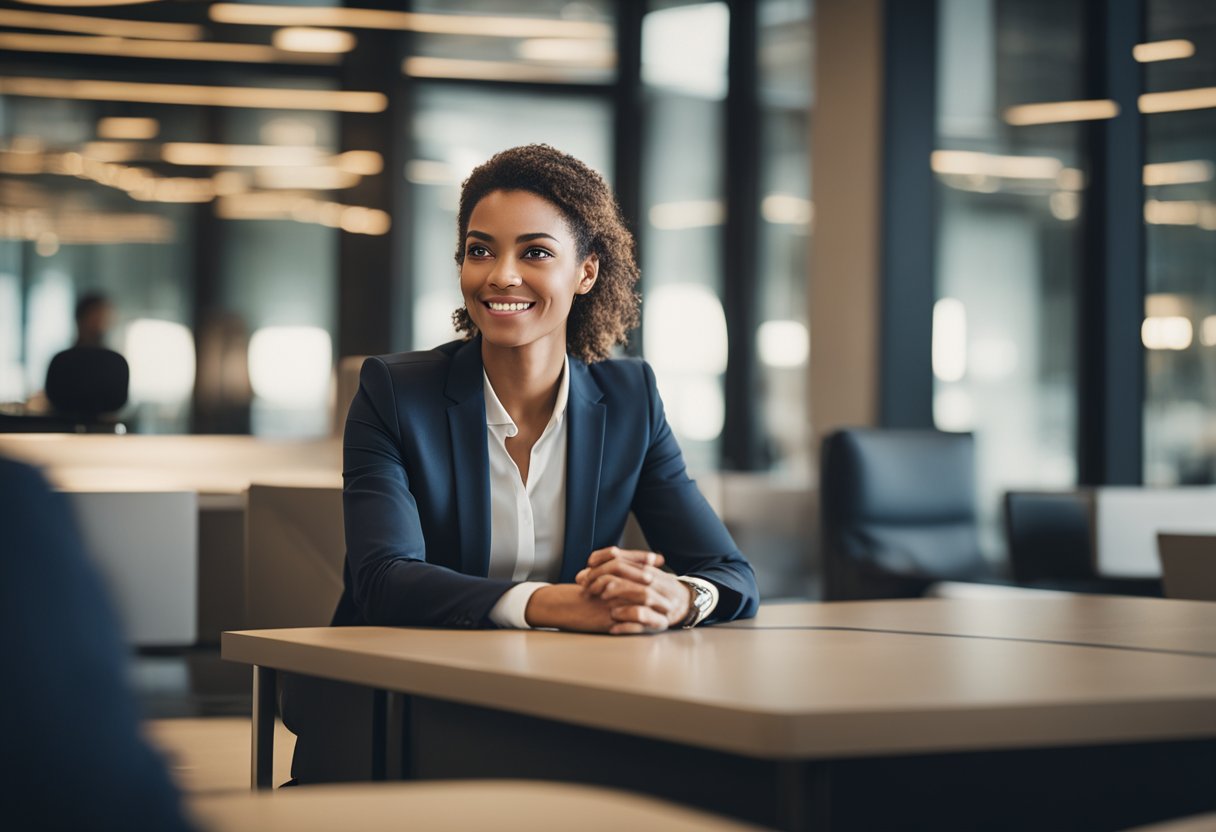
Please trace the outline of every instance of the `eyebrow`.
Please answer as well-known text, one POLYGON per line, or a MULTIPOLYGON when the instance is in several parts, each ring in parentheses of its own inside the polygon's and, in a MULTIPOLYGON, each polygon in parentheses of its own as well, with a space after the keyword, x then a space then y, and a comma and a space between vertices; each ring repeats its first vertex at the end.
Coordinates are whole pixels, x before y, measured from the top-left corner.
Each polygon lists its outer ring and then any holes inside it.
MULTIPOLYGON (((552 235, 542 232, 536 232, 519 235, 514 242, 519 243, 545 238, 560 244, 561 241, 552 235)), ((488 242, 494 242, 495 240, 493 236, 487 233, 470 229, 465 236, 488 242)))

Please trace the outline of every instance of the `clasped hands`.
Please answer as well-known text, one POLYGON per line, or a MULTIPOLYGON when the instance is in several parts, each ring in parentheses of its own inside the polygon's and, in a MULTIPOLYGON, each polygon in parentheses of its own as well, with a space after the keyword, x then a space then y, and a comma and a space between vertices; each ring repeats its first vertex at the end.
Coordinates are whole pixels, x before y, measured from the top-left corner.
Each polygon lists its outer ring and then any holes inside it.
POLYGON ((592 552, 585 567, 576 575, 575 584, 556 584, 543 587, 533 594, 526 609, 525 618, 531 626, 620 634, 659 632, 679 624, 688 614, 691 602, 690 590, 672 574, 663 570, 664 556, 653 552, 608 547, 592 552))

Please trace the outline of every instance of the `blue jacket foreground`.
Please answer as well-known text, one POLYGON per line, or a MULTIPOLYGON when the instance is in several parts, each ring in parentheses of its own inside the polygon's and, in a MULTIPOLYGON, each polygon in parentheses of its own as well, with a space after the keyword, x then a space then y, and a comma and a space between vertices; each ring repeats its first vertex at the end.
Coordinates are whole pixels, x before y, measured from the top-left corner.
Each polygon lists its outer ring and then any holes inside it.
MULTIPOLYGON (((347 419, 344 448, 344 507, 347 553, 344 591, 333 620, 334 625, 437 626, 459 628, 492 627, 487 614, 512 582, 487 578, 490 547, 489 470, 480 338, 449 343, 432 350, 368 358, 347 419)), ((650 544, 678 575, 697 575, 718 585, 721 598, 710 622, 754 616, 759 601, 753 570, 686 472, 682 454, 664 416, 652 369, 640 360, 608 360, 588 365, 570 358, 565 535, 559 581, 571 582, 594 550, 618 544, 631 510, 650 544)))
POLYGON ((137 701, 127 679, 129 653, 102 579, 88 557, 66 498, 51 491, 40 473, 23 464, 0 458, 0 610, 0 649, 7 672, 0 693, 0 828, 11 830, 123 830, 186 830, 192 827, 183 814, 180 799, 163 761, 141 736, 137 701))

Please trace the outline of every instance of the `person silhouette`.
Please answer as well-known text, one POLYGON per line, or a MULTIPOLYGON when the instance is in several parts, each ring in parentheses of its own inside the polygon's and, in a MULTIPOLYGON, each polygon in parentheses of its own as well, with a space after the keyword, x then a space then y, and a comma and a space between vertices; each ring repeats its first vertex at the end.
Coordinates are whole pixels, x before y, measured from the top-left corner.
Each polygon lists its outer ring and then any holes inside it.
POLYGON ((75 309, 77 336, 73 346, 55 355, 48 368, 45 389, 47 399, 58 414, 82 420, 96 420, 99 416, 117 411, 125 405, 128 399, 129 367, 124 357, 103 344, 114 317, 113 306, 103 294, 89 293, 80 298, 75 309))

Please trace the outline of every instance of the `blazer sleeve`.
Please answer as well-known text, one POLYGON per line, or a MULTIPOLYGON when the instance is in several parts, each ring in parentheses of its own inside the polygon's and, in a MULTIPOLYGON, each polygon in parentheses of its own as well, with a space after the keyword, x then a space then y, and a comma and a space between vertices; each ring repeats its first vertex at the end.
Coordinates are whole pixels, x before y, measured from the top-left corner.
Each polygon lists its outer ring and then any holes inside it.
POLYGON ((427 548, 416 503, 405 468, 397 409, 397 395, 386 363, 375 357, 365 360, 360 377, 360 387, 352 403, 345 428, 343 509, 347 557, 347 579, 354 604, 367 624, 391 626, 433 626, 472 628, 492 626, 487 617, 491 608, 513 583, 467 575, 426 560, 427 548))
POLYGON ((713 583, 719 588, 719 602, 706 622, 718 622, 754 616, 759 605, 759 594, 753 569, 738 548, 723 524, 687 473, 680 448, 666 420, 653 371, 647 363, 641 361, 649 412, 649 443, 631 508, 652 549, 663 554, 669 567, 678 574, 700 577, 713 583))

